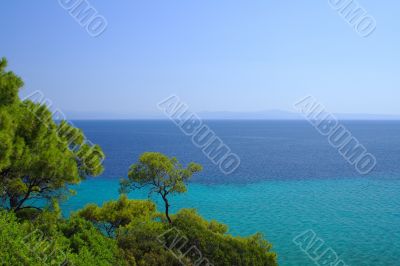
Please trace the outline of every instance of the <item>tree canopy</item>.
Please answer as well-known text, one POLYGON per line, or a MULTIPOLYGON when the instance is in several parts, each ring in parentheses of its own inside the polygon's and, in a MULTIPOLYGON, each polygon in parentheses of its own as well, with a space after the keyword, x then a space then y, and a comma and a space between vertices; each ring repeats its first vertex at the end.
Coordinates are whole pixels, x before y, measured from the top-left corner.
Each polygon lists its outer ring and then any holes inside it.
POLYGON ((126 226, 135 220, 147 221, 155 217, 156 213, 156 207, 154 203, 150 201, 138 200, 129 200, 126 195, 122 195, 118 201, 111 201, 104 203, 102 207, 100 207, 94 204, 89 204, 83 209, 78 212, 77 215, 95 224, 101 231, 106 232, 109 237, 114 236, 115 231, 122 226, 126 226))
POLYGON ((187 167, 185 168, 181 165, 175 157, 170 158, 162 153, 152 152, 146 152, 141 155, 138 162, 132 165, 130 168, 127 179, 121 181, 121 192, 125 193, 129 191, 146 187, 150 188, 150 194, 155 193, 159 194, 164 202, 165 208, 165 213, 166 217, 170 223, 172 222, 169 213, 169 209, 170 205, 168 197, 175 194, 183 193, 187 191, 186 182, 196 173, 202 171, 202 166, 193 162, 189 163, 187 167))
POLYGON ((68 185, 76 184, 88 176, 96 176, 104 170, 101 163, 104 159, 104 155, 99 146, 87 144, 83 132, 64 121, 54 121, 52 113, 46 105, 27 100, 23 101, 17 95, 23 84, 22 80, 12 72, 6 71, 7 61, 3 58, 0 63, 0 193, 1 203, 3 207, 17 211, 29 208, 40 209, 52 200, 68 195, 68 185))

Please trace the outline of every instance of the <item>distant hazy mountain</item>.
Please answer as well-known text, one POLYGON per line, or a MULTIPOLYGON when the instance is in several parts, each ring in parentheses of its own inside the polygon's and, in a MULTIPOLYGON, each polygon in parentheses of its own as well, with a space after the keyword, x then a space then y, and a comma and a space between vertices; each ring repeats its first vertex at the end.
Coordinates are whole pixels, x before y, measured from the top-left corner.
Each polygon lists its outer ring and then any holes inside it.
POLYGON ((400 120, 400 115, 394 115, 376 114, 335 114, 336 117, 341 120, 400 120))
MULTIPOLYGON (((222 119, 232 120, 236 119, 245 120, 303 120, 304 118, 301 114, 293 112, 280 110, 266 110, 268 111, 250 112, 231 112, 227 111, 207 112, 198 112, 199 117, 206 120, 208 119, 213 120, 222 119)), ((160 112, 159 114, 148 114, 144 115, 134 114, 107 113, 93 112, 67 112, 66 115, 68 120, 91 119, 97 120, 104 119, 111 119, 109 120, 118 119, 168 119, 165 115, 160 112)), ((342 114, 334 114, 339 120, 400 120, 400 115, 365 114, 348 114, 344 113, 342 114)))
MULTIPOLYGON (((298 113, 286 111, 278 110, 268 110, 270 111, 250 112, 202 112, 198 115, 204 119, 260 119, 271 120, 304 120, 303 115, 298 113)), ((368 114, 348 114, 345 113, 341 114, 333 114, 340 120, 400 120, 400 115, 390 115, 368 114)))
POLYGON ((279 120, 283 120, 304 119, 300 114, 286 111, 278 110, 267 110, 269 111, 249 112, 230 112, 226 111, 226 112, 222 111, 218 112, 201 112, 198 114, 201 118, 206 119, 266 119, 279 120))

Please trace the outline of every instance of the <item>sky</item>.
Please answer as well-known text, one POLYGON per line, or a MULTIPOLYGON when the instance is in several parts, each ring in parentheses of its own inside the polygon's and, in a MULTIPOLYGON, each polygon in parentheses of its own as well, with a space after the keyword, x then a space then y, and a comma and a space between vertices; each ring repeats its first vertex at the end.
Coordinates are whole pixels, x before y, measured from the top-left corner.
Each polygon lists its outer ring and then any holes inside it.
POLYGON ((168 0, 120 0, 116 1, 98 0, 88 1, 107 22, 107 28, 100 36, 92 37, 60 3, 73 0, 44 0, 38 1, 12 0, 0 2, 0 56, 5 56, 9 62, 9 68, 24 78, 25 85, 22 96, 39 90, 53 103, 53 107, 73 116, 84 116, 89 114, 98 118, 109 116, 122 117, 143 117, 158 113, 157 103, 173 94, 178 95, 194 112, 215 111, 250 112, 276 109, 293 111, 293 104, 300 98, 311 95, 323 103, 331 113, 400 114, 400 41, 398 12, 400 5, 398 0, 377 1, 373 0, 360 0, 356 1, 376 22, 376 30, 367 37, 363 37, 329 4, 338 0, 300 1, 290 0, 255 0, 251 1, 221 0, 184 1, 168 0))

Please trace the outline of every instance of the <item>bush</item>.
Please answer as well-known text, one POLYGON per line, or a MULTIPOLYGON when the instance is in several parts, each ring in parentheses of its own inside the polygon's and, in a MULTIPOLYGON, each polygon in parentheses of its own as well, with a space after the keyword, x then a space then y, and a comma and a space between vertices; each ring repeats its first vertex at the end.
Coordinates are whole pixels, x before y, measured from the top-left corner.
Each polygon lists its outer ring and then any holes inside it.
POLYGON ((73 265, 97 265, 101 266, 112 265, 126 265, 122 258, 122 254, 119 249, 115 240, 106 237, 100 232, 89 222, 81 218, 73 217, 72 218, 60 224, 60 231, 64 237, 68 240, 68 246, 71 254, 69 257, 73 265))
POLYGON ((0 211, 0 262, 4 265, 11 265, 20 266, 30 265, 34 266, 62 264, 66 260, 65 247, 60 245, 60 241, 48 239, 44 235, 40 230, 30 230, 29 224, 25 223, 19 223, 14 214, 10 212, 0 211))
MULTIPOLYGON (((262 238, 262 234, 257 234, 253 236, 244 238, 242 237, 235 237, 226 233, 227 227, 215 221, 208 222, 201 217, 195 210, 189 209, 183 209, 173 217, 173 224, 175 228, 175 232, 179 232, 181 237, 188 241, 180 251, 184 253, 191 249, 192 263, 202 257, 214 265, 240 265, 263 266, 277 265, 276 253, 271 252, 272 245, 262 238), (198 250, 196 252, 195 246, 198 250)), ((171 245, 177 238, 170 235, 166 237, 167 245, 171 245)))
POLYGON ((170 251, 165 249, 159 238, 166 229, 165 225, 162 223, 154 221, 144 221, 137 220, 125 227, 119 229, 117 235, 118 246, 124 251, 125 257, 127 259, 135 258, 137 265, 144 266, 182 266, 178 259, 176 259, 170 251))
POLYGON ((139 218, 143 220, 153 218, 156 214, 156 207, 154 203, 150 201, 138 200, 129 200, 126 195, 122 195, 117 201, 111 201, 104 203, 102 207, 100 207, 94 204, 89 204, 83 209, 77 212, 77 215, 93 223, 103 232, 107 233, 108 236, 113 237, 115 232, 119 227, 128 225, 132 221, 139 218))
POLYGON ((116 241, 106 237, 97 230, 91 223, 80 218, 74 217, 68 220, 54 220, 54 216, 49 213, 40 214, 34 222, 25 221, 20 223, 12 212, 0 211, 0 265, 13 265, 20 266, 30 265, 34 266, 51 265, 80 265, 84 266, 97 265, 106 266, 123 265, 127 265, 123 259, 121 251, 118 247, 116 241), (51 218, 47 221, 45 218, 51 218))
MULTIPOLYGON (((106 203, 101 207, 94 205, 89 205, 77 213, 79 217, 85 218, 101 228, 113 228, 113 234, 109 234, 109 230, 101 230, 114 237, 126 263, 133 265, 166 265, 199 265, 214 265, 229 266, 233 265, 242 266, 272 266, 277 265, 276 253, 271 252, 271 244, 264 240, 262 235, 258 234, 248 237, 237 237, 227 234, 228 227, 216 221, 206 221, 193 209, 184 209, 172 216, 172 224, 160 219, 161 215, 155 211, 155 205, 148 201, 129 200, 124 196, 118 200, 106 203)), ((72 245, 74 253, 78 250, 72 245)), ((73 235, 67 234, 68 239, 73 235)))

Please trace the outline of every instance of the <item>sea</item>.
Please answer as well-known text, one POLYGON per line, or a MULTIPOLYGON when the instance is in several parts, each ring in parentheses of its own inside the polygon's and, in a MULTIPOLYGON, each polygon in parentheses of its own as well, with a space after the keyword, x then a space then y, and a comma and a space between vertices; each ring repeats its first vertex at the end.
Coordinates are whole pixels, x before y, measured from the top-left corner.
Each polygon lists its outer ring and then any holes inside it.
MULTIPOLYGON (((376 159, 377 164, 373 171, 365 175, 360 174, 328 141, 327 137, 322 135, 306 121, 244 120, 209 120, 204 122, 241 161, 237 170, 230 174, 225 174, 174 123, 168 120, 134 120, 94 121, 80 120, 72 123, 84 131, 88 140, 101 146, 106 154, 105 171, 101 176, 87 179, 75 187, 77 194, 61 204, 65 216, 91 203, 102 204, 107 201, 117 199, 120 178, 126 178, 129 168, 144 151, 161 152, 169 156, 174 156, 184 165, 193 161, 201 164, 204 170, 194 176, 188 186, 188 192, 171 198, 172 209, 174 213, 183 208, 195 208, 204 218, 216 220, 229 226, 229 233, 236 236, 246 236, 260 232, 272 244, 280 265, 294 266, 311 265, 325 265, 316 256, 325 252, 333 254, 346 265, 362 266, 367 265, 400 265, 400 121, 345 121, 341 122, 351 133, 376 159), (322 246, 314 253, 316 246, 307 252, 298 245, 296 239, 303 234, 310 236, 322 246)), ((146 191, 138 191, 128 194, 133 199, 147 198, 146 191)), ((154 197, 161 211, 163 206, 158 199, 154 197)))

